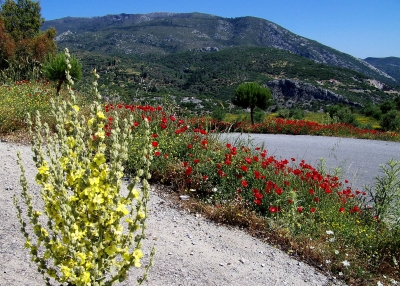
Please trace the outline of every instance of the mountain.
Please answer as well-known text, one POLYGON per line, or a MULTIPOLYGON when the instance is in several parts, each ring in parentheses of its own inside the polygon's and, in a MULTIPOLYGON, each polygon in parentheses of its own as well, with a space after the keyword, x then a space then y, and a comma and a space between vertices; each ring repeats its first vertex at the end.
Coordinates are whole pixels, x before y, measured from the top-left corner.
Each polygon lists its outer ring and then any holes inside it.
POLYGON ((69 17, 45 22, 42 28, 55 27, 58 32, 56 39, 59 49, 67 47, 80 58, 87 73, 95 66, 101 75, 99 84, 103 94, 110 98, 116 96, 123 100, 150 102, 159 100, 167 95, 182 107, 212 110, 219 101, 229 103, 236 87, 244 81, 256 81, 264 83, 287 79, 283 84, 274 84, 274 97, 280 107, 295 107, 317 110, 336 101, 355 106, 361 106, 368 102, 378 103, 391 97, 387 91, 393 91, 400 83, 384 72, 365 61, 354 57, 295 34, 270 21, 253 17, 227 18, 197 13, 153 13, 149 14, 124 14, 90 18, 75 18, 69 17), (312 92, 313 96, 299 96, 306 92, 312 92), (282 93, 283 88, 292 92, 287 94, 282 93), (294 87, 295 91, 287 88, 289 85, 294 87))
POLYGON ((376 68, 384 72, 393 78, 398 82, 400 82, 400 58, 396 57, 394 57, 378 58, 369 57, 363 60, 376 68))
POLYGON ((73 50, 84 50, 100 52, 106 54, 135 54, 158 53, 165 54, 197 50, 204 51, 216 51, 232 47, 269 47, 282 49, 317 62, 351 69, 363 73, 376 79, 391 84, 396 83, 392 78, 369 67, 364 61, 293 33, 274 23, 264 19, 252 17, 226 18, 199 13, 152 13, 148 14, 124 14, 90 18, 74 18, 70 17, 44 22, 43 29, 54 26, 58 32, 57 41, 60 47, 68 46, 73 50))

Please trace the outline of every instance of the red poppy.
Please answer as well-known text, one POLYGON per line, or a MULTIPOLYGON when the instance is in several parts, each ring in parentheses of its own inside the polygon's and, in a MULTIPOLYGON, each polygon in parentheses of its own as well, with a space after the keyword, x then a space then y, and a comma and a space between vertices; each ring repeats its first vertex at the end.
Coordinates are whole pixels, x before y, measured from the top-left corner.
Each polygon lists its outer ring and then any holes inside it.
POLYGON ((192 172, 192 167, 190 166, 188 166, 185 172, 188 177, 192 172))
POLYGON ((197 164, 201 161, 199 159, 195 159, 192 161, 196 164, 197 164))
POLYGON ((244 180, 242 180, 241 183, 243 187, 247 187, 248 185, 248 183, 244 180))
POLYGON ((136 128, 137 127, 139 126, 139 123, 135 121, 133 124, 136 128))
POLYGON ((261 203, 262 203, 260 199, 256 198, 258 199, 255 199, 254 201, 257 205, 261 205, 261 203))
POLYGON ((314 202, 319 202, 320 201, 318 197, 315 197, 314 200, 314 202))
POLYGON ((346 210, 342 207, 340 207, 339 210, 339 212, 344 213, 345 211, 346 210))
POLYGON ((301 213, 302 213, 303 209, 302 205, 301 207, 300 205, 297 209, 298 212, 301 213))
POLYGON ((276 194, 281 195, 283 191, 283 189, 282 188, 278 188, 276 189, 275 190, 276 194))
POLYGON ((152 146, 157 147, 158 147, 158 142, 154 141, 152 142, 152 146))
POLYGON ((315 209, 314 207, 310 209, 310 212, 313 213, 316 211, 316 207, 315 209))
POLYGON ((154 156, 158 156, 157 157, 161 155, 162 154, 158 151, 157 150, 154 154, 156 155, 154 156))
POLYGON ((242 165, 241 168, 242 171, 247 172, 248 170, 248 168, 246 166, 242 165))
POLYGON ((253 163, 252 162, 252 159, 247 157, 246 156, 245 161, 249 164, 253 163))
POLYGON ((272 213, 278 213, 276 212, 280 211, 280 207, 278 206, 270 206, 269 211, 272 213))
POLYGON ((152 134, 152 138, 157 138, 158 136, 158 134, 154 133, 152 134))
POLYGON ((188 144, 187 147, 188 149, 192 149, 193 146, 190 144, 188 144))

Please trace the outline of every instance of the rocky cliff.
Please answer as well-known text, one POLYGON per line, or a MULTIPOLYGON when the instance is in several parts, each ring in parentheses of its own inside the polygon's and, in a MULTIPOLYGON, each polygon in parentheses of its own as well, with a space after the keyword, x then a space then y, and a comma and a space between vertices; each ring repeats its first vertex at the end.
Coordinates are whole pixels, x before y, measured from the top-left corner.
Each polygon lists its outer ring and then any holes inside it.
POLYGON ((347 105, 356 106, 362 106, 358 103, 355 103, 348 100, 341 95, 335 93, 329 90, 314 86, 314 85, 295 80, 289 79, 281 79, 272 81, 266 83, 266 86, 270 89, 273 96, 275 102, 282 108, 289 108, 298 103, 309 104, 313 101, 317 100, 331 104, 342 103, 347 105))

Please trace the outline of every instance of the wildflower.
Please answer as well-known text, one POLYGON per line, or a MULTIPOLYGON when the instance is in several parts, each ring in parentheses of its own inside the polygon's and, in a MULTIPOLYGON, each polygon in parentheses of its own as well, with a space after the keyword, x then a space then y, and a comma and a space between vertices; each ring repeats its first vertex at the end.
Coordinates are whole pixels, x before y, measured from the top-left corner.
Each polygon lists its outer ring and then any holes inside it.
POLYGON ((303 209, 302 205, 301 207, 300 205, 297 209, 297 212, 302 213, 303 209))
POLYGON ((335 234, 334 233, 333 231, 329 230, 328 231, 327 229, 326 234, 331 235, 335 234))
POLYGON ((343 261, 342 262, 343 266, 348 267, 350 266, 350 262, 346 260, 345 260, 343 261))
POLYGON ((190 166, 188 166, 185 172, 188 177, 192 172, 192 167, 190 166))
POLYGON ((269 209, 270 212, 272 213, 276 213, 280 211, 280 207, 278 206, 271 206, 269 209))

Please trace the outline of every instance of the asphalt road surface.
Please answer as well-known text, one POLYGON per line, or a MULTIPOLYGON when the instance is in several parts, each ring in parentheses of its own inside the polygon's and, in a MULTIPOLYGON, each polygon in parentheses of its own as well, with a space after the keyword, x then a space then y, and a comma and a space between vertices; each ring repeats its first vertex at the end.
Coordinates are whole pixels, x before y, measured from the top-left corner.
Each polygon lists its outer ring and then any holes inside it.
POLYGON ((232 133, 220 135, 222 140, 227 140, 237 146, 244 143, 254 147, 259 146, 267 150, 269 155, 273 155, 278 159, 285 159, 296 158, 297 161, 303 160, 315 167, 319 164, 322 158, 325 159, 327 170, 330 174, 334 173, 335 168, 340 168, 342 181, 346 179, 349 181, 349 185, 354 189, 365 190, 364 185, 373 186, 375 183, 375 177, 382 175, 380 164, 385 164, 391 159, 400 160, 400 143, 374 140, 343 138, 319 136, 293 135, 259 134, 249 134, 232 133))

